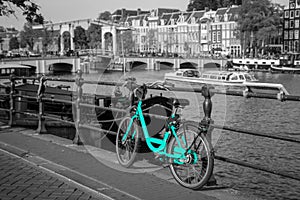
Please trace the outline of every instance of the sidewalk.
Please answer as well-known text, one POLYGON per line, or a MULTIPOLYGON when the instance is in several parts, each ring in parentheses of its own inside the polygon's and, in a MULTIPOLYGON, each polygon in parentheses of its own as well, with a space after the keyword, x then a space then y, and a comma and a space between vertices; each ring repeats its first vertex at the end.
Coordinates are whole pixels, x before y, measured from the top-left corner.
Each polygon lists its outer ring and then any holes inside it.
POLYGON ((55 136, 46 134, 42 135, 37 135, 34 130, 16 127, 14 128, 8 128, 4 126, 0 129, 0 169, 0 199, 150 199, 172 199, 235 200, 250 199, 242 196, 229 188, 225 188, 220 186, 204 188, 203 190, 197 191, 190 190, 178 185, 173 179, 168 169, 162 169, 154 171, 150 171, 145 170, 140 173, 129 173, 116 169, 120 168, 114 153, 89 146, 81 146, 73 145, 71 140, 69 140, 55 136))

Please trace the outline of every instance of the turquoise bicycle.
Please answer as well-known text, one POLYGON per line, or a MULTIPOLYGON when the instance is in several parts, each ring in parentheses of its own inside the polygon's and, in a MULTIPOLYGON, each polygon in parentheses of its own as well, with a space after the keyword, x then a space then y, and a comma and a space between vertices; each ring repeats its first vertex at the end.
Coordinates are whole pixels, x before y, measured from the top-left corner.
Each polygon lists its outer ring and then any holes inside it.
POLYGON ((126 117, 120 122, 116 138, 116 148, 117 158, 120 164, 125 167, 129 167, 134 163, 141 141, 145 141, 148 148, 157 155, 159 155, 160 160, 169 167, 172 174, 176 181, 183 186, 192 189, 199 189, 205 185, 212 174, 214 163, 212 145, 206 140, 207 127, 199 126, 197 123, 188 121, 182 122, 179 115, 177 114, 178 110, 183 108, 190 103, 184 99, 172 99, 172 111, 171 115, 166 121, 164 128, 165 133, 162 138, 152 137, 149 134, 142 107, 147 91, 147 87, 144 83, 144 85, 134 89, 133 96, 137 103, 131 108, 131 116, 126 117), (143 134, 139 135, 141 131, 143 134))

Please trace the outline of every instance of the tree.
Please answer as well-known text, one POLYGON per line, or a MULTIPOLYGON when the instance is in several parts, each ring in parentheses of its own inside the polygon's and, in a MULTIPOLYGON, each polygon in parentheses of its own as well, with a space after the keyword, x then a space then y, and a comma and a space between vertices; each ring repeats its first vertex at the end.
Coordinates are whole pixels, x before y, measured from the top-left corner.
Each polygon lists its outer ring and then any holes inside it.
POLYGON ((242 4, 242 0, 191 0, 187 7, 187 11, 198 10, 205 10, 205 8, 211 9, 213 10, 217 10, 218 8, 227 7, 233 5, 240 5, 242 4))
POLYGON ((14 6, 21 10, 23 15, 25 16, 26 20, 32 23, 39 23, 39 24, 43 23, 43 16, 38 12, 39 10, 39 6, 31 0, 0 0, 0 16, 6 16, 15 15, 15 11, 13 6, 14 6))
POLYGON ((19 49, 19 42, 17 37, 12 37, 9 42, 9 49, 11 50, 15 49, 19 49))
POLYGON ((21 47, 23 48, 28 47, 29 50, 33 50, 35 40, 42 36, 42 34, 41 30, 36 30, 32 29, 32 24, 28 22, 24 24, 23 29, 20 33, 20 39, 21 47))
POLYGON ((121 52, 121 54, 124 53, 132 51, 134 49, 135 45, 134 40, 133 42, 132 30, 128 30, 124 31, 120 31, 122 32, 118 33, 117 39, 118 41, 119 52, 121 52), (123 53, 122 51, 122 50, 125 51, 123 53), (122 45, 123 46, 123 50, 122 47, 122 45))
POLYGON ((243 44, 244 52, 248 49, 252 52, 252 56, 257 56, 258 51, 258 47, 262 45, 264 46, 266 41, 270 37, 276 37, 276 33, 278 36, 278 28, 281 24, 280 16, 282 15, 281 9, 277 9, 279 5, 277 4, 273 4, 268 0, 253 0, 251 1, 245 1, 242 5, 240 10, 238 24, 238 28, 241 34, 240 38, 243 44))
POLYGON ((105 12, 100 13, 98 19, 104 20, 107 21, 111 21, 111 13, 109 11, 105 11, 105 12))
POLYGON ((74 37, 75 49, 81 49, 86 48, 88 42, 87 41, 87 37, 85 31, 81 26, 77 26, 74 31, 74 37))
POLYGON ((102 38, 101 37, 102 32, 101 30, 101 26, 93 24, 91 24, 88 28, 86 32, 87 39, 88 45, 91 48, 96 48, 100 46, 102 38))

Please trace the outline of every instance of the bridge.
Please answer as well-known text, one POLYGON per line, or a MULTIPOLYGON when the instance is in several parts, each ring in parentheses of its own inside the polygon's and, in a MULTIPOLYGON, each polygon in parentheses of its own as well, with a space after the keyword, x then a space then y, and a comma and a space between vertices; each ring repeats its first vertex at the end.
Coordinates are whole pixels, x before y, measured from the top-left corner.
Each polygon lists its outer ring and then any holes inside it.
POLYGON ((63 71, 76 72, 79 68, 80 70, 80 58, 78 57, 63 57, 58 56, 60 57, 42 57, 26 58, 10 59, 6 59, 2 60, 2 63, 8 63, 19 64, 29 66, 36 69, 36 73, 39 74, 47 74, 51 73, 53 69, 52 67, 58 66, 59 64, 59 70, 63 71))
POLYGON ((128 57, 120 58, 120 57, 116 59, 120 63, 125 63, 126 67, 126 70, 130 70, 137 66, 141 64, 146 64, 147 66, 146 70, 160 70, 160 69, 162 65, 167 66, 174 69, 187 68, 194 68, 203 69, 210 66, 212 67, 223 66, 225 65, 226 61, 225 59, 200 58, 176 58, 154 57, 128 57))
MULTIPOLYGON (((162 65, 167 66, 174 69, 187 68, 194 68, 203 69, 210 66, 212 67, 223 66, 225 65, 226 61, 225 59, 199 58, 176 58, 154 57, 126 57, 122 58, 118 57, 114 59, 114 62, 125 64, 127 72, 138 66, 142 64, 146 64, 147 66, 146 70, 160 70, 162 65)), ((54 67, 56 71, 61 71, 73 73, 80 69, 86 71, 90 65, 88 65, 86 69, 82 69, 80 57, 54 56, 56 57, 46 57, 24 58, 6 59, 2 60, 2 63, 8 63, 19 64, 29 66, 36 69, 36 74, 48 74, 54 71, 54 67)), ((101 66, 104 69, 109 66, 110 60, 113 56, 109 55, 105 55, 99 54, 100 55, 93 55, 96 56, 95 60, 99 61, 101 66)))

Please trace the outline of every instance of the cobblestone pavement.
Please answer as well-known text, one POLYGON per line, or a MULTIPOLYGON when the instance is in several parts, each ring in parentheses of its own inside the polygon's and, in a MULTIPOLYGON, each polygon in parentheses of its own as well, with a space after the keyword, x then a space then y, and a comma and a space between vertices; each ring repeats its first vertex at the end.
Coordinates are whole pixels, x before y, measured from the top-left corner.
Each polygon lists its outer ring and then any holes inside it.
POLYGON ((53 176, 42 169, 39 168, 28 163, 20 158, 14 156, 0 150, 0 199, 3 200, 13 199, 14 200, 30 200, 34 199, 53 200, 55 199, 60 200, 68 199, 89 200, 97 199, 86 192, 82 191, 78 188, 71 186, 54 175, 53 176))

